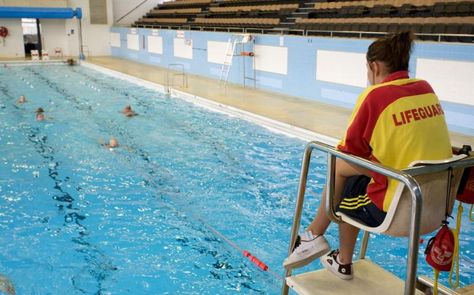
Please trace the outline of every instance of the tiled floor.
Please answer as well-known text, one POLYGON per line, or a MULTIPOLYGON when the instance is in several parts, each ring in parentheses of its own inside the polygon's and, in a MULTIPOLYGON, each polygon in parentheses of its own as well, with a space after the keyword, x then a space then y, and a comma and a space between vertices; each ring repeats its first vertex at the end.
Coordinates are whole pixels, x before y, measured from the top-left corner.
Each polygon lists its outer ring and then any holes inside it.
MULTIPOLYGON (((188 75, 188 88, 173 87, 189 93, 266 117, 321 134, 339 139, 343 136, 350 114, 351 110, 308 100, 249 88, 245 88, 229 84, 224 88, 219 85, 219 81, 194 75, 188 75)), ((87 60, 89 62, 110 69, 163 85, 167 85, 167 69, 113 57, 95 57, 87 60)), ((459 146, 466 143, 474 147, 474 137, 451 132, 453 146, 459 146)))

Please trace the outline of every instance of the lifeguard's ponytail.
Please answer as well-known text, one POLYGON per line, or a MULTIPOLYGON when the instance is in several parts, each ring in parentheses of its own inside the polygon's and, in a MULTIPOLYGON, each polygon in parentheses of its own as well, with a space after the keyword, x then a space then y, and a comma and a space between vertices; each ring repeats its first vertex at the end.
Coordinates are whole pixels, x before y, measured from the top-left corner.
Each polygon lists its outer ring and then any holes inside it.
POLYGON ((366 56, 367 61, 380 61, 384 63, 390 73, 403 70, 407 72, 408 68, 414 35, 411 31, 404 31, 402 32, 385 36, 374 41, 369 47, 366 56))

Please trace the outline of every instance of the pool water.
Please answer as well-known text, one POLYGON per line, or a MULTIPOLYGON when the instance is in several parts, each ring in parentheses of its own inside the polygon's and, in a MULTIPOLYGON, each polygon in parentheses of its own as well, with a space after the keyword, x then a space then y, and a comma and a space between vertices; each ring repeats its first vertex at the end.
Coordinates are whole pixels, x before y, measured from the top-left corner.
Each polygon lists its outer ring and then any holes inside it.
MULTIPOLYGON (((275 133, 246 121, 200 108, 176 98, 78 66, 43 65, 0 68, 0 261, 0 273, 12 279, 19 294, 279 294, 281 289, 282 261, 286 256, 299 176, 300 164, 305 142, 275 133), (267 264, 272 272, 263 272, 243 257, 233 245, 249 251, 267 264), (99 144, 114 136, 122 146, 111 151, 99 144), (119 112, 129 103, 139 115, 127 119, 119 112), (37 107, 45 109, 47 121, 37 122, 33 114, 37 107), (20 95, 26 95, 28 102, 22 105, 14 103, 20 95)), ((369 245, 368 257, 399 276, 404 277, 406 258, 406 240, 374 235, 369 245)), ((318 199, 325 181, 325 156, 317 154, 313 157, 302 225, 308 224, 319 203, 318 199)), ((472 241, 473 225, 464 217, 461 245, 461 281, 463 285, 472 283, 474 274, 472 241)), ((332 246, 337 247, 337 227, 331 226, 327 237, 332 246)), ((419 273, 431 275, 431 270, 423 261, 421 245, 419 273)), ((301 271, 320 268, 319 262, 315 262, 301 271)), ((446 275, 442 275, 442 283, 447 283, 446 275)))

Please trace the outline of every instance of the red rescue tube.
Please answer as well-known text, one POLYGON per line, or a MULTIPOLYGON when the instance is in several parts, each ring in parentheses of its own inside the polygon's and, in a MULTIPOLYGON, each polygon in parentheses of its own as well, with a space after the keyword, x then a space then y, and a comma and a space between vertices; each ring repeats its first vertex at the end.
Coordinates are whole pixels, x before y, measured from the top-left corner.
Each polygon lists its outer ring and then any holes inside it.
POLYGON ((241 52, 240 55, 243 56, 254 56, 254 52, 241 52))

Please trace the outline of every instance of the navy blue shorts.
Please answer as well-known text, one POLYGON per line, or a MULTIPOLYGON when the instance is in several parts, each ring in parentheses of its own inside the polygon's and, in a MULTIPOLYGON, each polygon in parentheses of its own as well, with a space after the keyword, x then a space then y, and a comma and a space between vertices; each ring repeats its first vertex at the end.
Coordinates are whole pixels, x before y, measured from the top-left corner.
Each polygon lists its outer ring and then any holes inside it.
POLYGON ((342 196, 342 200, 337 207, 337 210, 351 217, 360 221, 368 226, 373 227, 379 226, 383 221, 385 219, 386 213, 379 209, 368 197, 366 191, 371 178, 363 175, 355 176, 347 178, 342 196))

